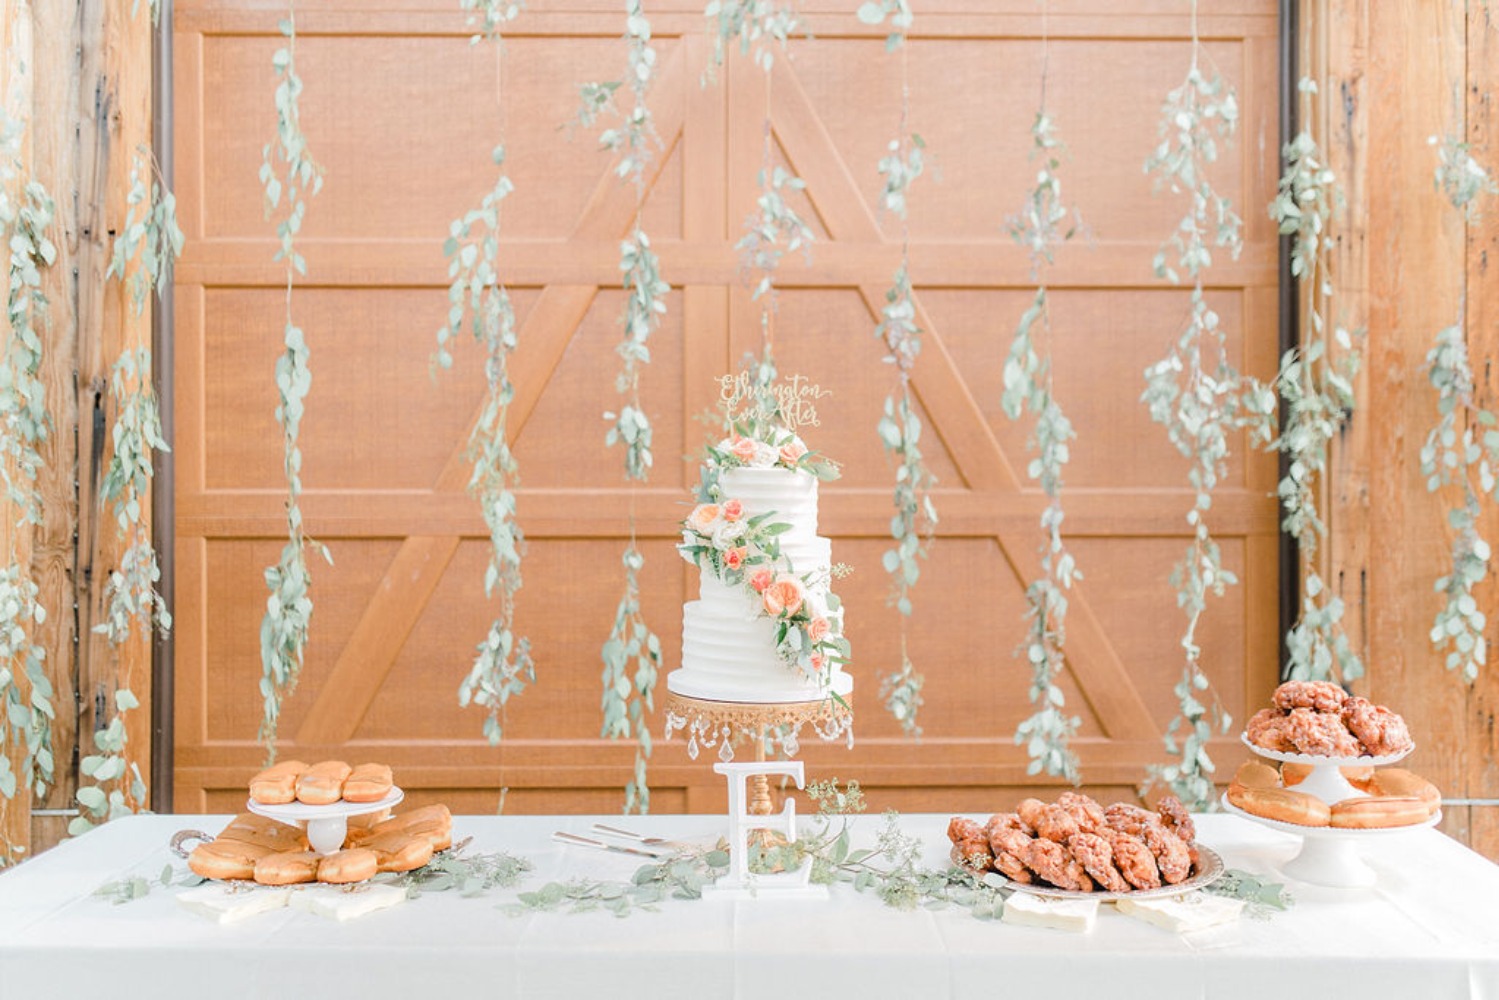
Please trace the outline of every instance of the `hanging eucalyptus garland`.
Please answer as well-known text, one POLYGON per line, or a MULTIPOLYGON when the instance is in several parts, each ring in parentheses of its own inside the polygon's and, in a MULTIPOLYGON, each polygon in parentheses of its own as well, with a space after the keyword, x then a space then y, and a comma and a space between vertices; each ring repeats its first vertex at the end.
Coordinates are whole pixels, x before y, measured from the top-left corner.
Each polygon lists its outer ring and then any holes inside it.
MULTIPOLYGON (((502 204, 514 187, 504 169, 504 145, 495 148, 491 157, 499 172, 494 188, 483 197, 479 206, 452 222, 444 247, 450 281, 448 322, 437 332, 436 364, 443 369, 452 367, 452 342, 462 334, 466 317, 469 331, 485 353, 486 396, 480 415, 471 431, 466 453, 473 466, 467 489, 478 501, 489 533, 490 549, 484 579, 485 598, 493 600, 498 590, 499 609, 459 689, 459 705, 478 704, 488 710, 482 730, 491 746, 501 742, 507 701, 536 680, 529 640, 514 633, 515 598, 522 585, 523 533, 517 521, 518 464, 509 444, 508 417, 515 390, 509 376, 509 357, 517 345, 516 317, 508 292, 497 273, 502 204)), ((499 26, 519 16, 518 4, 492 4, 485 12, 481 38, 503 45, 499 26)), ((464 0, 464 8, 471 9, 475 0, 464 0)))
MULTIPOLYGON (((55 780, 52 734, 54 691, 44 669, 45 649, 31 637, 47 616, 19 541, 27 526, 41 523, 42 507, 36 481, 42 462, 39 448, 51 431, 40 373, 45 340, 35 323, 47 315, 48 304, 41 288, 41 270, 56 261, 56 249, 46 234, 54 218, 54 203, 42 183, 24 177, 20 155, 23 124, 0 111, 0 234, 8 251, 6 288, 8 332, 0 358, 0 472, 6 499, 20 517, 7 534, 10 542, 6 565, 0 571, 0 796, 10 801, 22 786, 41 799, 55 780), (19 773, 12 767, 12 757, 18 757, 19 773)), ((6 842, 0 865, 12 860, 23 848, 6 842)))
MULTIPOLYGON (((1474 378, 1466 342, 1464 316, 1461 310, 1455 324, 1437 332, 1435 344, 1427 356, 1428 380, 1437 392, 1438 423, 1429 433, 1420 452, 1421 468, 1429 493, 1455 486, 1462 500, 1448 511, 1448 523, 1453 535, 1450 549, 1451 569, 1435 582, 1435 590, 1446 598, 1429 634, 1438 650, 1446 649, 1445 668, 1459 671, 1466 683, 1473 684, 1486 661, 1487 644, 1484 632, 1487 620, 1474 595, 1475 588, 1487 578, 1492 554, 1490 544, 1479 532, 1482 496, 1499 503, 1499 428, 1494 412, 1475 403, 1474 378)), ((1468 221, 1476 220, 1478 197, 1499 193, 1499 188, 1485 169, 1472 158, 1467 144, 1450 135, 1438 148, 1439 161, 1434 178, 1435 186, 1468 221)))
MULTIPOLYGON (((640 400, 640 370, 650 362, 649 337, 660 327, 670 287, 661 277, 659 261, 641 224, 646 188, 645 173, 658 141, 647 99, 656 63, 656 52, 651 43, 651 26, 640 0, 626 0, 627 81, 634 103, 619 126, 605 130, 600 145, 617 156, 616 174, 635 187, 636 203, 631 233, 620 245, 620 264, 627 301, 621 317, 622 338, 616 348, 622 363, 615 385, 623 400, 618 410, 603 414, 610 423, 605 445, 624 449, 625 478, 633 483, 647 482, 652 464, 652 426, 640 400)), ((640 604, 639 575, 645 560, 637 545, 635 516, 632 496, 629 541, 622 558, 626 582, 609 636, 602 646, 602 737, 636 740, 632 780, 626 784, 624 811, 649 811, 648 761, 653 747, 646 715, 653 710, 661 656, 660 641, 646 623, 640 604)))
POLYGON ((712 79, 716 67, 723 65, 730 43, 737 39, 742 52, 752 55, 756 65, 768 72, 773 64, 775 46, 784 49, 790 37, 801 25, 794 3, 787 0, 709 0, 705 7, 705 16, 711 22, 710 32, 714 40, 714 52, 706 72, 707 78, 712 79))
POLYGON ((302 330, 293 323, 291 304, 296 274, 306 275, 305 261, 294 244, 304 218, 308 199, 322 189, 323 171, 313 158, 301 128, 299 102, 303 84, 295 65, 296 36, 293 5, 289 5, 288 16, 279 23, 287 43, 273 54, 272 63, 279 80, 274 93, 278 125, 276 139, 264 146, 260 178, 265 190, 265 212, 270 218, 285 200, 285 211, 275 227, 281 245, 273 260, 286 262, 286 316, 283 353, 276 362, 275 379, 279 400, 275 416, 283 431, 283 466, 288 488, 286 504, 288 539, 278 563, 264 570, 270 594, 260 633, 264 713, 259 735, 267 747, 267 760, 275 760, 276 736, 282 700, 294 690, 302 667, 313 603, 309 593, 311 579, 306 560, 306 548, 311 547, 331 563, 329 549, 306 536, 300 507, 302 456, 297 440, 312 376, 307 364, 309 350, 302 330))
POLYGON ((938 519, 930 492, 936 481, 919 448, 922 428, 911 383, 912 372, 922 345, 910 279, 910 239, 907 202, 910 187, 923 172, 925 142, 909 129, 910 89, 905 40, 915 17, 907 0, 870 0, 859 7, 857 15, 863 24, 878 25, 889 16, 892 30, 886 41, 887 50, 901 52, 901 105, 899 129, 877 166, 883 181, 880 206, 898 217, 901 224, 901 260, 874 333, 888 350, 884 360, 896 369, 896 385, 885 401, 877 429, 882 443, 895 462, 894 514, 891 520, 891 536, 896 546, 883 552, 882 565, 891 578, 891 602, 899 614, 900 665, 881 680, 880 694, 884 704, 909 736, 920 736, 918 716, 925 679, 910 660, 908 649, 909 620, 913 612, 911 593, 920 575, 920 563, 938 519))
POLYGON ((1226 733, 1231 723, 1203 670, 1196 635, 1209 595, 1221 596, 1238 578, 1223 565, 1220 548, 1208 527, 1207 516, 1229 455, 1229 437, 1241 427, 1240 412, 1246 381, 1229 360, 1225 329, 1204 298, 1204 271, 1212 265, 1212 248, 1224 248, 1236 259, 1242 249, 1241 222, 1227 198, 1216 193, 1206 171, 1218 159, 1218 142, 1231 140, 1239 120, 1235 94, 1218 73, 1206 74, 1200 65, 1201 49, 1193 0, 1191 64, 1184 82, 1168 94, 1161 111, 1160 142, 1144 163, 1158 190, 1187 195, 1190 206, 1154 258, 1155 276, 1179 285, 1184 275, 1192 284, 1190 317, 1163 359, 1146 368, 1143 398, 1154 421, 1164 426, 1172 444, 1191 463, 1187 475, 1195 496, 1185 518, 1194 532, 1182 560, 1174 566, 1169 579, 1188 622, 1180 643, 1186 657, 1182 675, 1174 688, 1180 711, 1165 730, 1165 747, 1178 761, 1149 768, 1150 782, 1160 781, 1193 810, 1212 810, 1218 797, 1211 776, 1216 769, 1206 747, 1215 732, 1226 733))
MULTIPOLYGON (((1329 443, 1349 421, 1354 405, 1353 379, 1361 360, 1350 333, 1339 325, 1328 331, 1334 289, 1329 264, 1333 247, 1327 228, 1342 197, 1333 172, 1325 164, 1316 141, 1305 128, 1283 148, 1284 170, 1269 211, 1281 234, 1291 236, 1291 272, 1305 287, 1301 346, 1283 355, 1274 388, 1284 406, 1284 421, 1272 446, 1287 458, 1287 472, 1277 488, 1283 511, 1282 526, 1298 543, 1303 574, 1303 600, 1298 620, 1286 636, 1291 679, 1338 679, 1346 683, 1363 675, 1363 667, 1342 629, 1343 601, 1328 590, 1316 568, 1316 548, 1327 527, 1317 512, 1316 489, 1327 469, 1329 443)), ((1251 414, 1264 428, 1273 417, 1273 408, 1264 401, 1254 401, 1251 414)), ((1299 86, 1304 112, 1317 87, 1313 81, 1303 78, 1299 86)))
MULTIPOLYGON (((124 543, 119 563, 106 583, 104 621, 94 628, 118 648, 130 638, 133 624, 146 636, 154 627, 163 637, 170 633, 171 617, 163 598, 154 587, 161 577, 156 553, 142 519, 143 501, 153 478, 152 452, 169 448, 162 436, 150 348, 138 344, 124 348, 112 369, 111 388, 115 409, 111 458, 102 484, 101 501, 112 510, 119 539, 124 543)), ((183 247, 183 235, 175 220, 175 198, 162 184, 149 146, 142 146, 133 159, 126 221, 115 243, 107 276, 125 283, 136 317, 140 317, 152 292, 159 296, 183 247)), ((146 804, 147 789, 137 763, 127 760, 125 716, 140 703, 123 679, 117 678, 112 719, 92 733, 96 751, 80 760, 80 773, 94 784, 81 786, 75 796, 83 810, 68 823, 69 835, 79 835, 101 822, 129 814, 146 804), (110 785, 129 774, 128 791, 110 785)))
POLYGON ((1062 476, 1075 432, 1054 395, 1049 344, 1050 319, 1045 271, 1052 263, 1055 248, 1073 237, 1079 225, 1076 213, 1064 205, 1058 171, 1065 149, 1046 105, 1047 45, 1043 30, 1043 61, 1040 108, 1030 131, 1033 160, 1039 161, 1036 179, 1019 214, 1007 223, 1011 237, 1029 253, 1037 288, 1014 333, 1003 371, 1002 410, 1013 421, 1028 411, 1036 419, 1029 445, 1038 453, 1028 464, 1028 476, 1039 484, 1048 501, 1039 521, 1043 534, 1039 576, 1026 587, 1028 635, 1019 647, 1033 671, 1028 697, 1036 710, 1016 728, 1015 742, 1027 746, 1029 775, 1043 772, 1077 783, 1080 779, 1078 758, 1070 746, 1081 719, 1064 715, 1065 697, 1056 680, 1065 666, 1065 621, 1068 608, 1067 590, 1082 576, 1063 540, 1062 476))

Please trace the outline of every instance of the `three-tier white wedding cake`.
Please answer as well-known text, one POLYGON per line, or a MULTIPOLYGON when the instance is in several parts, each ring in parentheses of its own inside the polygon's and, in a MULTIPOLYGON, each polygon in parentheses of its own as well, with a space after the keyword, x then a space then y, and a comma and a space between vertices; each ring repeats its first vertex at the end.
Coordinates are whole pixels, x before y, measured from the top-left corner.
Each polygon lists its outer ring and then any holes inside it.
POLYGON ((842 607, 830 586, 834 573, 829 539, 818 535, 818 474, 827 475, 832 466, 810 455, 801 440, 783 427, 763 432, 764 441, 735 434, 710 450, 700 501, 683 524, 682 555, 700 569, 699 599, 684 604, 682 666, 667 676, 668 689, 681 696, 712 701, 766 703, 806 702, 850 694, 853 679, 843 670, 850 650, 843 634, 842 607))

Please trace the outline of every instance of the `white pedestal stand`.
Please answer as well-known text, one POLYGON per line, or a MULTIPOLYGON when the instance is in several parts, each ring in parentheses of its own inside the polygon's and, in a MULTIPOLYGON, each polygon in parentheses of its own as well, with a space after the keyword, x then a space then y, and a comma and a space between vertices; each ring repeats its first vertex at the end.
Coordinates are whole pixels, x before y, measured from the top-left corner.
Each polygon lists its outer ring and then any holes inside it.
POLYGON ((750 763, 716 763, 713 770, 728 777, 731 869, 728 874, 703 890, 704 897, 735 898, 828 899, 827 887, 809 885, 812 862, 809 857, 797 870, 777 873, 756 873, 749 870, 748 859, 751 845, 759 833, 782 834, 788 843, 796 840, 795 800, 787 796, 780 813, 751 812, 763 795, 768 806, 768 776, 785 774, 794 780, 798 789, 804 788, 804 769, 801 761, 761 761, 750 763), (752 779, 757 787, 752 797, 749 789, 752 779))
MULTIPOLYGON (((1231 805, 1225 796, 1222 803, 1226 810, 1271 828, 1299 835, 1303 841, 1302 851, 1280 868, 1286 875, 1310 884, 1339 888, 1364 888, 1375 884, 1378 874, 1361 858, 1358 842, 1374 837, 1392 836, 1431 826, 1440 821, 1440 813, 1423 823, 1403 827, 1364 829, 1301 826, 1254 815, 1231 805)), ((1376 767, 1392 764, 1406 757, 1415 747, 1391 755, 1335 758, 1269 750, 1252 743, 1246 734, 1241 735, 1242 742, 1259 756, 1281 762, 1308 765, 1312 770, 1293 790, 1309 794, 1330 805, 1347 799, 1367 797, 1367 793, 1354 788, 1341 773, 1341 767, 1376 767)))
POLYGON ((346 837, 348 817, 389 809, 404 800, 403 789, 393 787, 390 793, 377 802, 365 803, 337 802, 326 805, 310 805, 298 802, 271 805, 249 800, 247 804, 248 811, 292 825, 304 824, 311 849, 326 856, 341 849, 346 837))

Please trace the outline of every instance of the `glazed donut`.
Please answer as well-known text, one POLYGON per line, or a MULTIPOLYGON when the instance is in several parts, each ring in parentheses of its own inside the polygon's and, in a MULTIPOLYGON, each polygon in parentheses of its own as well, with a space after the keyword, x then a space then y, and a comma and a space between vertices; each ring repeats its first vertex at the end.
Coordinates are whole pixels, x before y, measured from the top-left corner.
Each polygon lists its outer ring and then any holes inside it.
POLYGON ((1316 756, 1339 757, 1355 757, 1363 754, 1364 748, 1338 715, 1320 713, 1308 708, 1296 708, 1291 711, 1284 724, 1284 731, 1298 752, 1316 756))
POLYGON ((1276 707, 1288 712, 1297 708, 1305 708, 1320 712, 1337 713, 1349 696, 1339 685, 1326 681, 1288 681, 1277 687, 1272 697, 1272 702, 1276 707))
POLYGON ((1134 837, 1106 826, 1099 834, 1110 844, 1113 862, 1125 879, 1137 889, 1158 889, 1162 884, 1159 870, 1154 855, 1144 843, 1134 837))
POLYGON ((1367 790, 1371 795, 1387 797, 1415 797, 1426 803, 1430 815, 1435 815, 1441 808, 1441 796, 1439 790, 1428 780, 1407 770, 1399 768, 1388 768, 1374 773, 1367 790))
POLYGON ((1020 801, 1016 807, 1016 813, 1027 826, 1035 829, 1040 816, 1048 804, 1036 798, 1027 798, 1020 801))
POLYGON ((296 799, 302 803, 314 805, 327 805, 339 801, 342 796, 344 782, 353 769, 344 761, 321 761, 307 769, 296 779, 296 799))
POLYGON ((355 767, 343 783, 342 796, 345 801, 358 803, 377 802, 384 798, 390 793, 393 786, 393 776, 391 768, 386 764, 366 763, 355 767))
POLYGON ((1022 859, 1033 872, 1048 883, 1061 889, 1084 892, 1092 892, 1095 886, 1083 865, 1064 845, 1038 836, 1027 845, 1022 859))
MULTIPOLYGON (((948 839, 955 844, 966 840, 970 840, 980 837, 983 833, 983 828, 975 821, 970 818, 961 816, 953 816, 950 821, 947 831, 948 839)), ((399 823, 400 817, 394 817, 387 822, 379 824, 374 828, 373 835, 404 829, 404 823, 399 823)))
POLYGON ((1228 794, 1231 803, 1249 813, 1266 818, 1296 825, 1309 826, 1328 826, 1330 819, 1330 810, 1327 804, 1311 795, 1280 788, 1256 788, 1236 787, 1231 785, 1228 794))
POLYGON ((1331 826, 1340 828, 1365 829, 1407 826, 1424 822, 1432 815, 1426 801, 1413 797, 1364 797, 1344 800, 1331 806, 1331 826))
POLYGON ((1275 788, 1280 786, 1284 769, 1278 775, 1274 767, 1258 761, 1247 761, 1237 770, 1233 781, 1242 788, 1275 788))
POLYGON ((394 831, 368 839, 361 846, 376 853, 380 872, 407 872, 430 863, 434 852, 429 839, 398 831, 394 831))
POLYGON ((1374 705, 1362 697, 1349 698, 1341 709, 1341 720, 1371 755, 1380 756, 1408 750, 1413 744, 1406 724, 1401 716, 1382 706, 1374 705))
POLYGON ((1142 831, 1142 837, 1146 846, 1154 856, 1163 881, 1171 885, 1179 884, 1190 876, 1192 864, 1191 853, 1186 843, 1162 823, 1146 824, 1142 831))
POLYGON ((256 862, 253 873, 254 881, 260 884, 273 886, 297 884, 315 881, 319 868, 320 857, 317 853, 309 851, 289 851, 267 855, 256 862))
POLYGON ((1158 815, 1133 804, 1121 802, 1116 802, 1107 807, 1105 813, 1107 827, 1132 836, 1139 836, 1146 825, 1161 823, 1158 815))
POLYGON ((992 840, 997 830, 1015 830, 1029 837, 1036 835, 1034 830, 1015 813, 996 813, 991 815, 983 827, 984 831, 992 840))
POLYGON ((270 848, 259 845, 235 841, 215 841, 199 844, 188 857, 188 866, 195 873, 207 879, 227 879, 248 880, 253 878, 256 862, 273 852, 270 848))
POLYGON ((1195 839, 1195 826, 1186 807, 1178 797, 1172 794, 1167 794, 1157 802, 1156 810, 1168 830, 1176 835, 1186 844, 1190 846, 1195 839))
POLYGON ((308 849, 306 834, 302 829, 251 813, 242 813, 235 817, 218 835, 216 839, 222 841, 233 841, 265 847, 275 852, 300 851, 308 849))
POLYGON ((1103 890, 1110 892, 1129 892, 1131 887, 1114 863, 1112 849, 1106 839, 1096 833, 1080 832, 1071 839, 1068 845, 1077 861, 1081 863, 1088 875, 1094 879, 1103 890))
POLYGON ((1276 709, 1262 709, 1249 720, 1246 726, 1246 734, 1251 742, 1263 748, 1281 752, 1295 752, 1296 748, 1287 735, 1285 728, 1286 716, 1276 709))
POLYGON ((249 782, 249 794, 251 799, 261 804, 285 804, 295 801, 297 780, 309 768, 306 763, 294 759, 280 762, 256 774, 249 782))
POLYGON ((1070 812, 1058 805, 1048 805, 1038 814, 1034 824, 1037 836, 1064 845, 1079 832, 1079 825, 1070 812))
POLYGON ((343 884, 364 881, 375 875, 379 869, 378 856, 372 851, 359 848, 338 851, 322 858, 318 867, 317 874, 318 881, 334 884, 343 884))
POLYGON ((1067 811, 1073 818, 1080 832, 1094 832, 1106 825, 1105 810, 1098 802, 1088 795, 1072 791, 1064 791, 1058 797, 1056 805, 1067 811))

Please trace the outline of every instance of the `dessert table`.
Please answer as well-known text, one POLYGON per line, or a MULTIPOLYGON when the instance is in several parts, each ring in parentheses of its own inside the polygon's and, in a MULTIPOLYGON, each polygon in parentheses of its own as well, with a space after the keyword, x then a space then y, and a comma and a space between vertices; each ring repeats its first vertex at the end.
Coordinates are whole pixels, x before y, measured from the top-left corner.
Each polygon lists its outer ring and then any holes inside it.
MULTIPOLYGON (((91 893, 103 883, 134 874, 154 879, 169 861, 168 839, 182 828, 218 831, 228 817, 166 815, 121 818, 0 875, 0 999, 52 996, 121 984, 154 998, 361 997, 686 998, 814 996, 876 998, 1095 996, 1157 1000, 1252 1000, 1296 998, 1499 998, 1499 867, 1429 828, 1368 843, 1366 857, 1380 881, 1369 889, 1327 889, 1281 878, 1275 867, 1297 854, 1298 839, 1230 815, 1199 816, 1199 839, 1236 868, 1284 880, 1297 900, 1291 909, 1187 934, 1173 933, 1104 908, 1091 932, 1080 934, 977 920, 962 909, 898 911, 842 885, 826 901, 705 898, 619 918, 607 913, 504 912, 519 891, 578 876, 626 880, 644 859, 553 843, 554 829, 586 834, 594 819, 664 837, 712 837, 726 822, 715 816, 585 817, 454 817, 453 838, 474 837, 469 851, 505 851, 530 858, 537 867, 518 887, 465 898, 453 892, 431 893, 345 923, 287 907, 223 926, 187 910, 167 888, 120 906, 91 893)), ((922 836, 933 867, 945 864, 947 815, 907 815, 901 829, 922 836)), ((864 815, 854 827, 855 844, 871 845, 882 818, 864 815)))

